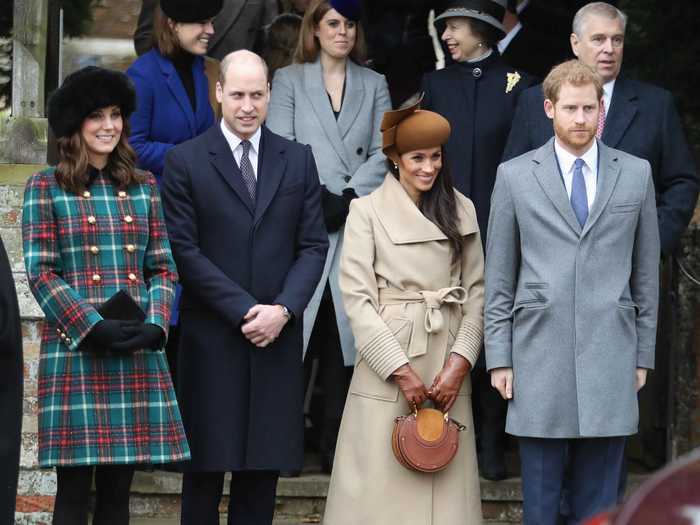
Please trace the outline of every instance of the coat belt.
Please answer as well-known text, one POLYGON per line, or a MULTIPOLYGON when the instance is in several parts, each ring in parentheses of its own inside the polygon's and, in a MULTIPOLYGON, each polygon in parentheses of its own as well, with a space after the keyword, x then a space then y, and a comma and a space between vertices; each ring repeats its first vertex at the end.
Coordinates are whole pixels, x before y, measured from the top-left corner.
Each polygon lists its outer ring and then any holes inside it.
POLYGON ((408 349, 408 357, 416 357, 426 354, 428 350, 428 334, 440 332, 444 327, 445 323, 441 308, 444 304, 463 304, 467 298, 467 291, 462 287, 445 287, 435 291, 426 290, 416 291, 407 291, 390 288, 383 288, 379 290, 379 306, 390 304, 425 303, 424 319, 424 331, 414 330, 408 349))

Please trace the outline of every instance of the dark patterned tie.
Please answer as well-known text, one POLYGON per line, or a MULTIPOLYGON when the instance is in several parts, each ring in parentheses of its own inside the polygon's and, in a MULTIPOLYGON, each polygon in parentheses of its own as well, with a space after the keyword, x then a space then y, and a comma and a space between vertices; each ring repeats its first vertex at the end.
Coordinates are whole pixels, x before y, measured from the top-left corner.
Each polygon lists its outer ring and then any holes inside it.
POLYGON ((579 158, 575 159, 572 182, 572 188, 570 201, 579 224, 583 227, 588 216, 588 206, 586 186, 582 168, 585 163, 582 159, 579 158))
POLYGON ((249 158, 249 153, 251 145, 250 141, 244 139, 241 143, 243 151, 240 163, 240 168, 244 182, 247 188, 253 202, 255 202, 256 188, 256 180, 253 168, 249 158))

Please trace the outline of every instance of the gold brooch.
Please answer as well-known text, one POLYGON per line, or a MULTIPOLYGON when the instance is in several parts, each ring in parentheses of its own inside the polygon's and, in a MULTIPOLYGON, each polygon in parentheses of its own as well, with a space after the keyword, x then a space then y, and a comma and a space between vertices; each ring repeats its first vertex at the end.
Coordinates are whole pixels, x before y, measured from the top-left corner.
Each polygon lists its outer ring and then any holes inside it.
POLYGON ((521 76, 516 70, 515 72, 506 74, 507 79, 507 83, 505 93, 510 93, 517 84, 521 78, 521 76))

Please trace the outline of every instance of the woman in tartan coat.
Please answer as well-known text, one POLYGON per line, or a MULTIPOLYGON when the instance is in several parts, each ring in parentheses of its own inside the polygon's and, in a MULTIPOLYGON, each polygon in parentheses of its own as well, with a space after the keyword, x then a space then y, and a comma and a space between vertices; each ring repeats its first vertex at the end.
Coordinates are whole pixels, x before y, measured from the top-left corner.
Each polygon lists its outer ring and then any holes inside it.
POLYGON ((176 276, 154 176, 135 170, 135 154, 127 143, 128 117, 136 103, 131 81, 123 74, 89 66, 69 76, 49 101, 48 120, 58 140, 59 164, 32 176, 27 183, 23 212, 24 256, 30 287, 46 317, 42 333, 39 373, 39 460, 41 467, 56 467, 58 482, 53 524, 87 524, 89 493, 94 472, 97 494, 93 524, 128 524, 129 491, 135 465, 178 462, 190 456, 163 349, 165 343, 176 276), (121 289, 126 291, 146 314, 144 322, 103 319, 96 309, 121 289))

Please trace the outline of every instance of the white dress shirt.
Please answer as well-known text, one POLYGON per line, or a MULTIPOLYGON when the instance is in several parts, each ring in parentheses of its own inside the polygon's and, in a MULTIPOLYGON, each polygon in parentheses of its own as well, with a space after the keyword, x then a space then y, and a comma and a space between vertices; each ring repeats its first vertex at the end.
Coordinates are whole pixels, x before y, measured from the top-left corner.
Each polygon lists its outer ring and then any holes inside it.
POLYGON ((507 33, 505 37, 498 42, 497 46, 500 54, 503 54, 506 49, 513 39, 515 38, 522 28, 522 23, 517 21, 517 24, 507 33))
POLYGON ((603 98, 605 110, 605 114, 607 118, 609 112, 615 83, 615 79, 603 84, 603 98))
MULTIPOLYGON (((222 118, 220 125, 223 134, 232 151, 235 161, 239 168, 240 168, 241 159, 243 154, 243 148, 241 145, 242 139, 230 131, 222 118)), ((252 137, 248 139, 251 144, 248 156, 253 168, 254 175, 257 181, 258 158, 259 148, 261 137, 261 128, 258 128, 252 137)))
POLYGON ((588 208, 590 212, 592 206, 596 195, 597 185, 598 157, 598 151, 597 142, 595 139, 590 147, 584 154, 579 157, 574 156, 563 148, 555 138, 554 146, 556 156, 563 179, 568 197, 571 198, 574 164, 577 158, 580 158, 585 162, 582 168, 586 189, 588 208))

